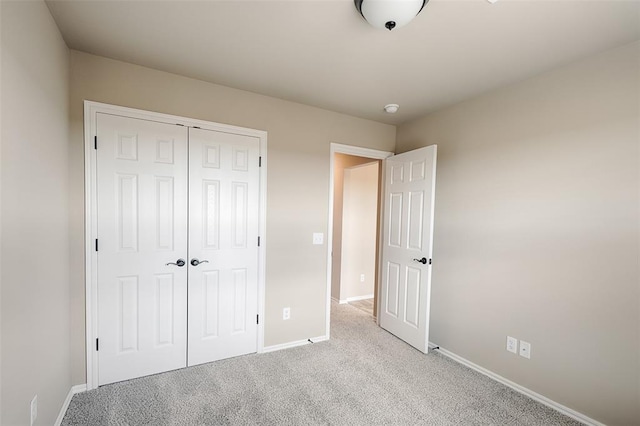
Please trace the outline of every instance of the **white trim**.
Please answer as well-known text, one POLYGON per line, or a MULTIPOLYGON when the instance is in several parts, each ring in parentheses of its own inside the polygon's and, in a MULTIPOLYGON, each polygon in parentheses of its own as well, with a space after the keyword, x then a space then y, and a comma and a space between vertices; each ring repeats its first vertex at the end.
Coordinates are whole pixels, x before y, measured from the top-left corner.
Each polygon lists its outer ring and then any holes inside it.
POLYGON ((53 426, 60 426, 69 406, 70 403, 74 395, 87 390, 87 384, 83 384, 81 385, 76 385, 71 387, 60 410, 59 414, 53 426))
POLYGON ((331 143, 331 154, 339 153, 367 158, 376 159, 385 159, 395 154, 392 152, 385 151, 362 147, 348 145, 336 143, 331 143))
MULTIPOLYGON (((476 371, 494 380, 507 386, 512 389, 565 415, 589 426, 604 426, 606 425, 581 413, 565 406, 514 382, 507 379, 466 359, 439 346, 438 352, 451 359, 476 371)), ((438 346, 433 343, 429 342, 430 349, 438 346)))
MULTIPOLYGON (((344 303, 347 303, 357 301, 372 299, 374 298, 374 295, 372 294, 368 294, 370 295, 358 296, 350 297, 346 299, 345 299, 344 303)), ((342 303, 342 300, 339 302, 342 303)))
POLYGON ((326 336, 321 336, 313 338, 306 340, 301 340, 265 347, 262 352, 264 353, 272 352, 297 347, 329 340, 329 335, 324 335, 326 336))
POLYGON ((327 340, 330 335, 330 316, 332 296, 331 295, 332 273, 332 257, 333 235, 333 213, 334 181, 334 155, 338 153, 357 156, 379 160, 383 160, 395 154, 394 153, 385 151, 378 150, 335 143, 330 143, 330 149, 329 198, 327 244, 327 277, 326 300, 326 315, 325 313, 326 323, 325 327, 327 340))
POLYGON ((90 390, 98 387, 98 361, 95 340, 98 335, 97 312, 97 257, 92 245, 97 235, 97 221, 95 214, 97 202, 96 179, 96 151, 94 147, 94 137, 96 133, 97 114, 101 113, 146 120, 200 128, 255 137, 259 139, 260 151, 262 162, 260 170, 259 233, 260 238, 258 274, 258 313, 260 320, 258 326, 257 353, 264 352, 265 285, 266 273, 266 239, 267 135, 266 131, 245 128, 166 114, 89 101, 84 101, 85 177, 85 254, 86 354, 86 389, 90 390))
POLYGON ((266 234, 267 224, 267 132, 260 132, 260 151, 261 163, 260 172, 259 229, 260 245, 258 248, 259 253, 258 266, 258 272, 259 276, 258 283, 258 313, 259 317, 258 326, 258 337, 257 352, 262 354, 264 347, 265 323, 266 283, 266 252, 267 238, 266 234))

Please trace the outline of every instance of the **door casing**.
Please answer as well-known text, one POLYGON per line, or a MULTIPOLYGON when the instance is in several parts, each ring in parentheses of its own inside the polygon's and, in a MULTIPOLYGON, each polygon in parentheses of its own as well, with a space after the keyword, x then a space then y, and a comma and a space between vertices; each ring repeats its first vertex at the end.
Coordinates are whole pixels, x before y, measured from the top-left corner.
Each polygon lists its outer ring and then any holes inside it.
POLYGON ((97 114, 102 113, 173 124, 188 127, 197 127, 216 131, 239 134, 256 137, 260 140, 260 151, 261 163, 260 174, 259 229, 260 241, 258 265, 258 313, 260 320, 258 326, 258 353, 263 352, 264 346, 265 279, 266 267, 266 194, 267 172, 267 132, 200 120, 124 107, 84 100, 84 137, 85 159, 85 323, 86 349, 86 370, 87 390, 96 389, 98 384, 98 364, 96 342, 98 337, 97 294, 97 255, 95 249, 95 243, 97 232, 97 180, 96 175, 97 153, 95 145, 97 114))

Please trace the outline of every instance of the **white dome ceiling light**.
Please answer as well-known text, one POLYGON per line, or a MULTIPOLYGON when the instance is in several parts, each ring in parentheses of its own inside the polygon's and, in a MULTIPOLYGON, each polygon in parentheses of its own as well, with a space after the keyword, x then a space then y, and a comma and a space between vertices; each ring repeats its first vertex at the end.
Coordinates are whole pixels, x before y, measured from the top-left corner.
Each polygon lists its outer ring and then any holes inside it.
POLYGON ((382 29, 386 28, 390 31, 395 28, 404 26, 417 16, 429 0, 354 0, 356 8, 364 18, 368 22, 374 27, 382 29))

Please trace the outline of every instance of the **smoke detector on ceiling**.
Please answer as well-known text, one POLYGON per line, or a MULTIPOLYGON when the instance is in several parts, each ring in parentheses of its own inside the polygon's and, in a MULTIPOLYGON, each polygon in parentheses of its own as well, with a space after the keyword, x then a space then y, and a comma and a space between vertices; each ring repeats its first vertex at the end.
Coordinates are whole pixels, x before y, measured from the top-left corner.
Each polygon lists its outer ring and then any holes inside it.
POLYGON ((385 113, 394 114, 398 111, 399 107, 399 105, 397 104, 388 104, 384 106, 385 113))

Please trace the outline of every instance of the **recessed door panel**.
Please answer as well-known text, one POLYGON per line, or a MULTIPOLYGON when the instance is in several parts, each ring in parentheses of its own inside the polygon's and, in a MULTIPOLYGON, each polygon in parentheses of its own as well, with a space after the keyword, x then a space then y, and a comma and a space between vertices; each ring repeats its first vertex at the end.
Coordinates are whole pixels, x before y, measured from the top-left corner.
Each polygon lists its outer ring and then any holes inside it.
POLYGON ((405 323, 413 327, 418 328, 419 326, 419 309, 420 295, 421 273, 420 269, 413 267, 408 267, 406 272, 404 306, 404 319, 405 323))
POLYGON ((402 232, 403 213, 403 193, 393 193, 389 195, 389 202, 390 206, 389 208, 388 245, 396 247, 401 247, 402 241, 402 232))
POLYGON ((120 338, 119 341, 119 353, 138 351, 138 333, 139 321, 138 298, 138 276, 132 277, 120 277, 118 280, 118 300, 119 304, 117 308, 119 313, 118 317, 119 321, 118 328, 120 338))
POLYGON ((202 215, 203 219, 202 227, 203 231, 203 248, 215 250, 219 247, 220 215, 220 181, 216 180, 202 180, 203 192, 202 206, 204 211, 202 215))
POLYGON ((123 160, 129 160, 138 161, 138 132, 128 133, 124 133, 120 131, 116 130, 117 137, 116 150, 116 159, 123 160))
POLYGON ((174 140, 170 139, 164 140, 159 138, 156 142, 156 162, 161 163, 173 164, 174 160, 174 140))
POLYGON ((396 184, 404 182, 404 164, 400 163, 391 164, 388 171, 388 176, 390 184, 396 184))
POLYGON ((233 295, 232 312, 231 316, 233 317, 232 334, 242 333, 246 331, 247 311, 247 269, 235 269, 232 271, 233 281, 233 295))
POLYGON ((169 273, 165 274, 158 274, 155 276, 156 284, 156 325, 157 335, 156 346, 169 345, 173 344, 174 305, 174 293, 175 289, 173 279, 173 274, 169 273))
POLYGON ((166 177, 156 176, 156 198, 155 209, 156 231, 156 246, 157 250, 173 250, 174 230, 174 196, 173 192, 174 184, 174 177, 166 177))
POLYGON ((410 164, 410 171, 411 169, 410 177, 410 181, 413 182, 425 179, 426 175, 426 161, 422 160, 417 161, 412 161, 410 164))
POLYGON ((125 252, 130 251, 137 251, 138 243, 138 221, 139 223, 138 210, 139 201, 138 198, 138 179, 137 175, 125 174, 116 174, 117 186, 117 212, 119 243, 119 250, 125 252))
POLYGON ((424 191, 411 191, 409 194, 409 200, 407 231, 408 250, 409 249, 420 251, 423 247, 424 198, 424 191))
POLYGON ((240 249, 247 247, 248 210, 248 184, 244 182, 231 182, 232 202, 232 237, 231 239, 233 248, 240 249))
POLYGON ((220 298, 219 289, 219 270, 204 272, 203 275, 203 295, 202 299, 203 309, 202 321, 203 319, 202 332, 203 338, 214 338, 218 336, 219 332, 218 326, 219 322, 220 306, 219 302, 220 298))
POLYGON ((386 279, 387 285, 385 291, 386 291, 385 306, 387 314, 396 317, 398 316, 399 293, 400 287, 400 265, 390 262, 387 265, 387 274, 386 279))

